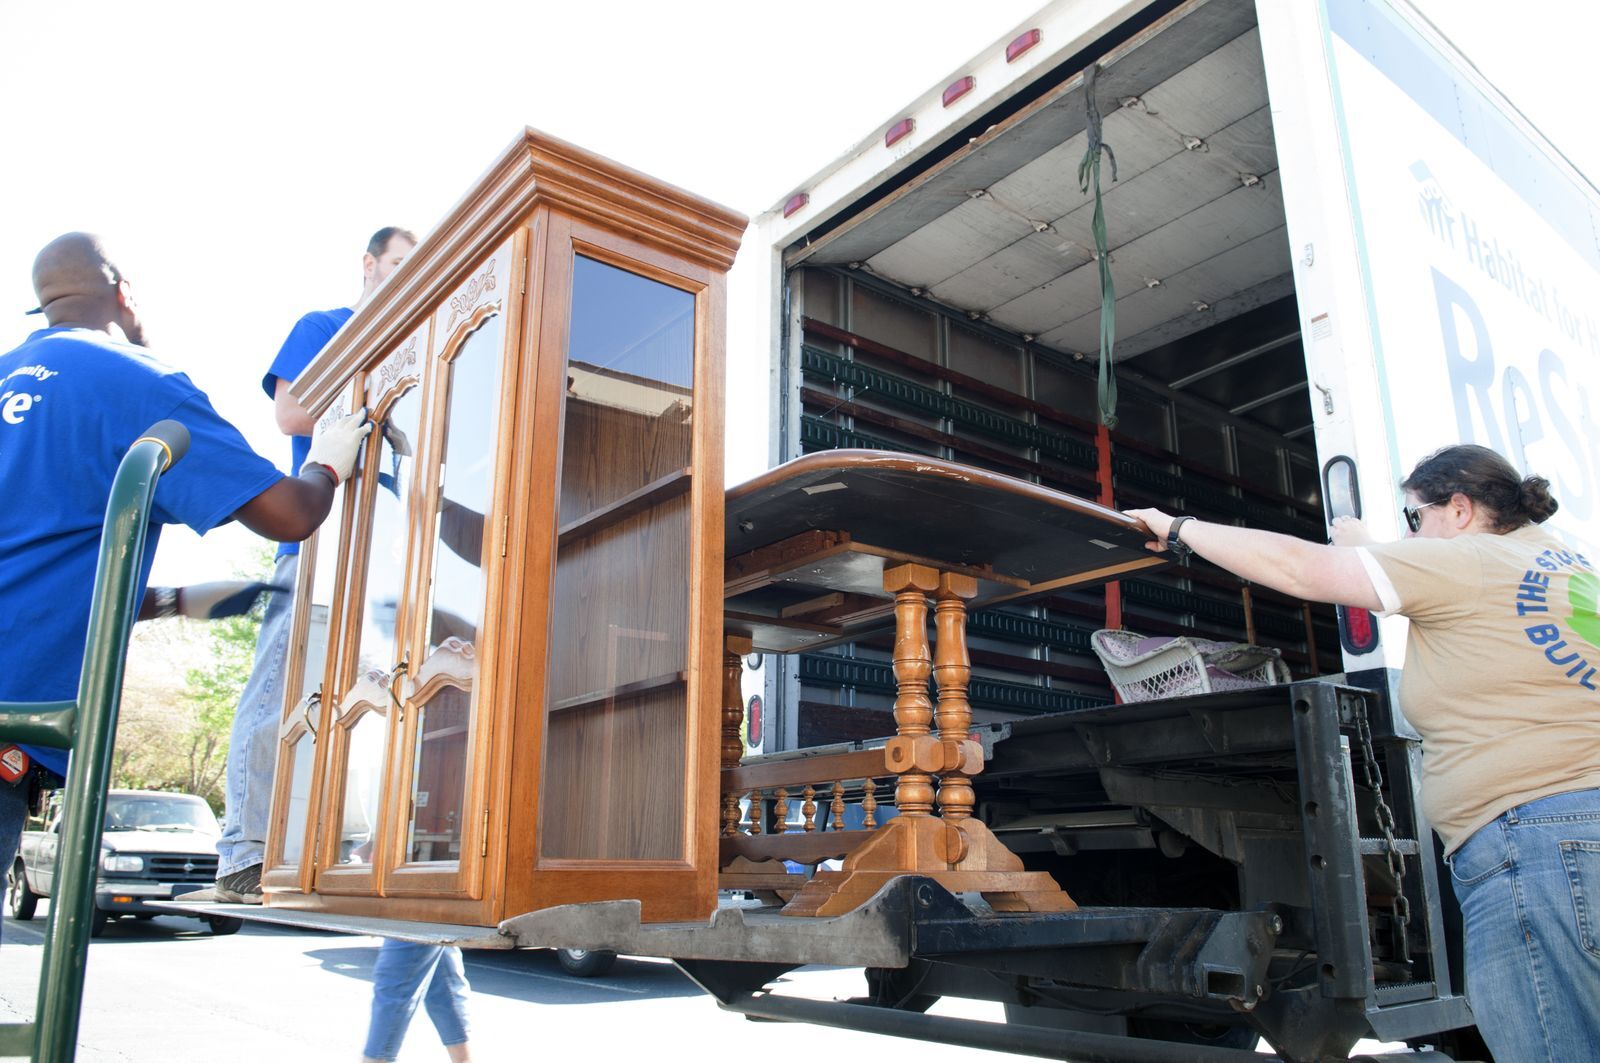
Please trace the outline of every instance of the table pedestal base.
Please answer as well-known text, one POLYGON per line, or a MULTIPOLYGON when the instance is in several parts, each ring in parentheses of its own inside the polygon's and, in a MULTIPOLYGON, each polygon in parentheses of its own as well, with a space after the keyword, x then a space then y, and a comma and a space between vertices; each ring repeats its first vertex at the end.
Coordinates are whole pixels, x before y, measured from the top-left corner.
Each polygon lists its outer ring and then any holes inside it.
POLYGON ((998 912, 1057 912, 1074 910, 1077 906, 1047 873, 1026 871, 1018 857, 1005 847, 981 821, 967 819, 951 822, 934 816, 899 816, 882 826, 874 837, 849 856, 839 872, 818 872, 783 909, 784 916, 834 916, 856 909, 892 879, 909 874, 932 878, 951 892, 978 892, 998 912))

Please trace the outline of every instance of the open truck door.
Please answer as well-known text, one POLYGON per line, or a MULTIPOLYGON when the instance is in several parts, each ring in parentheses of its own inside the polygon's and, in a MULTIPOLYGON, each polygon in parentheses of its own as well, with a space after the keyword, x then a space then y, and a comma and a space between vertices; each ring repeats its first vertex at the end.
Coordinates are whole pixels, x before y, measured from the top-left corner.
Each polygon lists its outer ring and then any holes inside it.
MULTIPOLYGON (((1349 497, 1381 537, 1402 530, 1400 482, 1416 461, 1443 445, 1470 441, 1503 453, 1519 468, 1549 477, 1563 506, 1551 524, 1578 553, 1591 551, 1599 459, 1593 410, 1600 397, 1600 323, 1593 309, 1600 294, 1600 194, 1409 5, 1391 0, 1329 0, 1324 4, 1257 3, 1265 70, 1278 135, 1276 142, 1319 455, 1329 470, 1340 460, 1359 470, 1359 488, 1349 497)), ((1403 619, 1380 621, 1384 639, 1367 650, 1345 638, 1346 669, 1401 665, 1403 619)))

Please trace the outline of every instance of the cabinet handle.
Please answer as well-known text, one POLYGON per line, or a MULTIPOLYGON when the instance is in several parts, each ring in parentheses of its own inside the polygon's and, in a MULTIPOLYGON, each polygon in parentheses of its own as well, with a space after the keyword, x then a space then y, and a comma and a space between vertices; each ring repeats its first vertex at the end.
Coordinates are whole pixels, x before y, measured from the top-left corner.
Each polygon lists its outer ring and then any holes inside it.
POLYGON ((407 674, 410 656, 409 649, 406 649, 389 673, 389 680, 388 687, 391 699, 397 711, 397 718, 403 720, 404 705, 397 689, 401 678, 407 674))

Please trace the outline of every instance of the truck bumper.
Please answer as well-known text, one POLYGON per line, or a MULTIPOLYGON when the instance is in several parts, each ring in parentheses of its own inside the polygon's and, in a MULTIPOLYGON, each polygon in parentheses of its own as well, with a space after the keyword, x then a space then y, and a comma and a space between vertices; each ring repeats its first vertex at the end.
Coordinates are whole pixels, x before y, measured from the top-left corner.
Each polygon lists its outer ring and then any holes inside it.
POLYGON ((100 881, 96 888, 96 907, 111 912, 160 914, 160 910, 149 906, 148 902, 171 900, 205 888, 205 883, 169 883, 142 881, 116 882, 100 881))

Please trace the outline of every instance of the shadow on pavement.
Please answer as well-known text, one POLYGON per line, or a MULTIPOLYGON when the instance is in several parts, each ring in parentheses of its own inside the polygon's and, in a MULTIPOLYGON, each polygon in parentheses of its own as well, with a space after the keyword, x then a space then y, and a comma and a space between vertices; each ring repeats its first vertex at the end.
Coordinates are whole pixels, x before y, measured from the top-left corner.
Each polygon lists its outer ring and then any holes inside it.
MULTIPOLYGON (((619 957, 608 975, 584 980, 568 974, 560 967, 552 950, 517 950, 467 950, 464 955, 467 976, 473 993, 546 1004, 581 1004, 700 996, 702 991, 668 962, 619 957)), ((306 957, 318 961, 325 970, 370 982, 379 946, 365 944, 307 950, 306 957)))
MULTIPOLYGON (((204 919, 162 914, 149 920, 124 917, 109 921, 101 936, 90 940, 93 946, 139 943, 169 940, 202 939, 214 937, 204 919)), ((245 935, 302 936, 319 939, 341 937, 338 933, 309 929, 248 922, 236 934, 245 935)), ((42 916, 23 926, 33 926, 42 935, 48 920, 42 916)), ((8 920, 6 930, 20 924, 8 920)))

